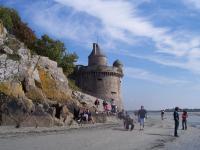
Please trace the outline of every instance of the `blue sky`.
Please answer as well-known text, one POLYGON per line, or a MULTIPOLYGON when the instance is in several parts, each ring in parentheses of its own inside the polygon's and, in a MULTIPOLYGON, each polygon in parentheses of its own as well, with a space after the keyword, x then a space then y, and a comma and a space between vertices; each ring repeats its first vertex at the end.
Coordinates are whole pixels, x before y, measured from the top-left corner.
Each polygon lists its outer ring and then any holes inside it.
POLYGON ((200 16, 200 0, 72 0, 6 0, 0 0, 1 5, 15 8, 19 13, 22 18, 35 32, 39 36, 45 33, 56 39, 63 40, 69 52, 76 52, 80 58, 78 63, 87 64, 87 58, 92 48, 92 43, 98 41, 108 58, 110 66, 114 60, 119 59, 124 63, 124 76, 122 85, 122 89, 124 104, 127 109, 136 109, 143 105, 148 109, 158 109, 171 108, 177 106, 183 108, 187 107, 192 108, 200 108, 200 16))

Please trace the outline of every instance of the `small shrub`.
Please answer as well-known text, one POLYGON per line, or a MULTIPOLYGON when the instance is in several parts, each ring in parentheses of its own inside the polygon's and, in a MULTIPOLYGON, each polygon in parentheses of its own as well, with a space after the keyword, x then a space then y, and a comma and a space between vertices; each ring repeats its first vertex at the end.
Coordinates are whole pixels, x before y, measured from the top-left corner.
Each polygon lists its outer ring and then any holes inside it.
POLYGON ((69 79, 68 78, 68 82, 70 89, 71 89, 75 91, 81 91, 81 90, 77 85, 76 87, 75 80, 69 79))

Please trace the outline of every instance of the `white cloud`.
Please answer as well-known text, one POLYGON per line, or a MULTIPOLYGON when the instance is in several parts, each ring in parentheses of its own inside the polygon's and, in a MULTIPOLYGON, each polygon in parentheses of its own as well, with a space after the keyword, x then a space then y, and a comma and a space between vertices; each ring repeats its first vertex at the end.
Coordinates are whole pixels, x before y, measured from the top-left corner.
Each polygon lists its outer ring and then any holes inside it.
POLYGON ((132 78, 138 79, 145 80, 156 83, 164 85, 177 84, 184 84, 188 83, 188 81, 176 79, 174 79, 162 76, 155 74, 143 69, 131 67, 126 67, 124 68, 125 74, 126 76, 132 78))
POLYGON ((186 5, 187 6, 191 8, 193 8, 200 9, 200 1, 198 0, 184 0, 184 1, 186 5))
POLYGON ((133 4, 127 1, 119 0, 106 0, 108 1, 101 0, 84 0, 84 2, 81 0, 54 0, 57 2, 63 5, 69 6, 74 8, 76 11, 80 12, 84 12, 91 16, 98 18, 101 22, 103 26, 105 31, 109 31, 107 32, 110 33, 113 38, 119 38, 122 36, 127 36, 130 34, 134 34, 134 35, 147 37, 155 39, 163 34, 168 30, 164 28, 155 27, 147 20, 137 15, 137 10, 133 4))
MULTIPOLYGON (((194 51, 194 56, 192 56, 188 58, 186 58, 186 60, 181 59, 183 58, 167 58, 164 56, 147 55, 143 56, 144 55, 134 54, 133 53, 128 51, 124 51, 124 52, 120 54, 131 57, 140 59, 145 60, 159 64, 170 67, 172 67, 187 70, 195 74, 199 75, 200 73, 200 68, 199 51, 197 51, 198 55, 197 54, 196 56, 194 51)), ((193 53, 192 51, 191 53, 193 53)))
POLYGON ((101 21, 102 27, 100 30, 104 32, 105 38, 110 36, 110 40, 114 39, 129 43, 129 44, 134 41, 133 36, 134 38, 141 37, 148 38, 155 43, 156 48, 157 48, 156 52, 166 54, 180 58, 186 58, 187 61, 181 64, 180 62, 174 62, 176 67, 186 68, 186 69, 194 71, 200 71, 197 67, 200 63, 198 59, 195 58, 199 55, 200 51, 200 37, 184 31, 179 31, 171 32, 170 28, 162 27, 157 27, 149 20, 144 17, 137 15, 137 9, 135 5, 129 1, 117 0, 106 0, 108 1, 100 0, 84 0, 84 2, 81 0, 54 0, 62 5, 69 6, 73 8, 77 13, 85 13, 98 19, 101 21))
POLYGON ((27 16, 31 16, 31 20, 33 25, 40 29, 43 33, 47 33, 56 38, 75 41, 78 45, 80 44, 85 46, 86 47, 91 47, 91 45, 95 38, 96 41, 97 29, 98 31, 98 26, 96 26, 94 22, 90 22, 86 20, 80 19, 82 18, 76 19, 73 18, 78 18, 76 12, 72 11, 71 9, 68 13, 62 10, 67 8, 65 7, 64 9, 62 5, 58 4, 51 4, 49 5, 46 1, 42 2, 41 1, 39 2, 34 2, 31 7, 27 6, 26 13, 27 16))
MULTIPOLYGON (((200 73, 199 65, 200 67, 200 37, 184 31, 178 31, 172 32, 170 28, 162 27, 158 27, 153 24, 152 21, 143 16, 138 15, 138 10, 137 6, 145 2, 151 2, 151 0, 143 0, 139 2, 136 0, 131 1, 123 0, 77 0, 54 0, 53 6, 43 2, 35 2, 31 7, 27 7, 27 10, 32 18, 33 23, 52 35, 59 38, 74 40, 77 43, 81 43, 90 48, 91 43, 96 40, 98 34, 101 38, 101 43, 109 49, 109 50, 114 48, 116 42, 125 42, 130 45, 135 43, 138 39, 143 38, 147 39, 155 44, 156 49, 153 53, 154 56, 142 56, 141 59, 145 59, 164 65, 185 69, 196 73, 200 73), (170 55, 172 59, 156 56, 160 53, 170 55), (70 11, 62 15, 62 10, 64 9, 69 10, 70 7, 70 11)), ((135 55, 130 50, 128 53, 119 51, 120 54, 128 54, 128 56, 135 55)), ((198 6, 198 1, 192 0, 186 0, 184 1, 192 2, 198 6)))

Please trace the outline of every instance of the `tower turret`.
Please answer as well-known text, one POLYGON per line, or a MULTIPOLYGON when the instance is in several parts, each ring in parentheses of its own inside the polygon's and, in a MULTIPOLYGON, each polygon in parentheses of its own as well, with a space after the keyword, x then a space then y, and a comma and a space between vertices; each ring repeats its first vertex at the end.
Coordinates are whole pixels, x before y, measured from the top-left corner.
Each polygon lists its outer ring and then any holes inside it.
POLYGON ((107 59, 106 57, 102 52, 98 44, 97 43, 93 43, 93 49, 91 53, 88 57, 88 66, 96 66, 94 65, 103 66, 107 66, 107 59))
POLYGON ((114 60, 113 67, 122 68, 123 66, 122 62, 121 61, 117 59, 115 62, 114 60))
POLYGON ((120 72, 123 77, 123 65, 121 61, 117 59, 115 62, 114 60, 113 67, 116 67, 118 71, 119 72, 120 72))

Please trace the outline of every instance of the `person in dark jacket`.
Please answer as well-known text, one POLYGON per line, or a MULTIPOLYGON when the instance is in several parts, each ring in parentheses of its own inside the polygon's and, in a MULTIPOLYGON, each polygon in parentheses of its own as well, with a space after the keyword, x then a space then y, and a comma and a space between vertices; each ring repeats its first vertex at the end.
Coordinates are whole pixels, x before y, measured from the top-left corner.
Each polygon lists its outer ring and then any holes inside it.
POLYGON ((175 137, 178 137, 178 133, 177 132, 179 125, 179 113, 178 112, 179 108, 177 107, 176 106, 173 114, 175 123, 174 134, 175 137))
POLYGON ((161 119, 164 120, 164 113, 165 113, 163 109, 161 112, 161 119))
POLYGON ((147 118, 147 112, 144 108, 144 106, 141 106, 141 108, 138 112, 138 117, 140 124, 140 130, 144 130, 144 126, 145 118, 147 118))
POLYGON ((131 132, 134 128, 134 121, 130 116, 127 111, 124 119, 124 126, 127 131, 129 130, 129 126, 131 126, 130 129, 131 132))
POLYGON ((99 100, 97 98, 94 103, 96 107, 97 109, 100 104, 99 100))

